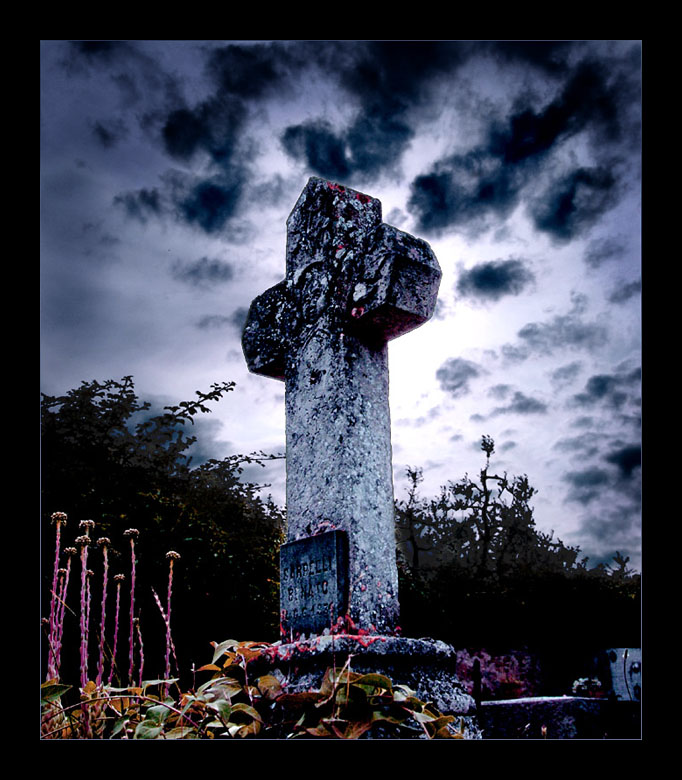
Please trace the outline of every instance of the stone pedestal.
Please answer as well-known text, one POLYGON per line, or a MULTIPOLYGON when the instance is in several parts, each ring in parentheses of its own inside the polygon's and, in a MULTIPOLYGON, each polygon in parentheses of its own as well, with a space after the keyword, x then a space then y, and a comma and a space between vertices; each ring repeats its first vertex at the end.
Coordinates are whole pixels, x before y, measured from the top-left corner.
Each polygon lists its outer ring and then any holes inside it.
POLYGON ((456 652, 454 648, 438 640, 405 638, 392 636, 340 634, 314 637, 291 643, 277 643, 260 658, 254 660, 250 666, 250 675, 272 674, 279 679, 286 692, 293 693, 318 689, 328 668, 341 670, 350 658, 349 669, 362 674, 378 673, 389 677, 394 685, 402 684, 412 689, 420 700, 432 703, 441 713, 454 715, 463 722, 465 739, 481 739, 481 732, 476 723, 474 701, 456 676, 456 652))

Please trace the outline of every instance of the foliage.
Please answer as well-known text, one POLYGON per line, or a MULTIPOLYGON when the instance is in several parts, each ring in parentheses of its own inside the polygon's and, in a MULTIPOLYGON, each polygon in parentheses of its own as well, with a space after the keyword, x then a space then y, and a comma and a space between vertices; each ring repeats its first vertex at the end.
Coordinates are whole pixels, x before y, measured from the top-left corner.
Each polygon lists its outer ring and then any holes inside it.
MULTIPOLYGON (((165 578, 157 549, 176 550, 194 563, 190 570, 180 565, 176 571, 175 623, 178 639, 177 653, 188 665, 201 654, 206 636, 219 634, 227 620, 238 630, 252 635, 278 632, 278 549, 282 538, 283 514, 270 499, 261 500, 258 486, 242 481, 244 465, 262 463, 272 457, 261 453, 212 459, 194 468, 188 451, 196 439, 185 431, 197 415, 209 413, 209 406, 233 390, 234 382, 215 383, 207 393, 196 391, 197 399, 166 407, 159 415, 151 413, 151 403, 138 401, 131 376, 120 381, 88 382, 60 397, 42 397, 42 505, 47 511, 56 506, 75 519, 96 517, 99 532, 112 540, 109 563, 114 574, 128 561, 128 545, 119 543, 124 529, 133 527, 139 530, 138 551, 149 563, 138 579, 138 613, 142 624, 160 621, 149 587, 165 578)), ((50 539, 45 533, 43 555, 45 585, 51 573, 50 539)), ((161 658, 156 632, 152 632, 148 656, 161 658)))
POLYGON ((463 738, 463 727, 455 731, 454 716, 443 715, 427 703, 421 702, 407 686, 395 685, 385 675, 352 673, 349 668, 350 657, 341 670, 327 669, 320 690, 288 693, 275 675, 267 674, 249 679, 249 665, 270 647, 263 643, 228 640, 214 645, 213 661, 199 670, 215 672, 210 680, 174 699, 165 692, 177 679, 143 681, 139 687, 119 688, 89 682, 82 690, 80 703, 71 705, 61 702, 71 688, 51 679, 41 686, 42 738, 181 739, 244 738, 248 737, 356 739, 377 728, 391 727, 396 735, 421 736, 425 738, 463 738))
POLYGON ((531 500, 536 492, 525 475, 515 477, 491 472, 490 463, 495 441, 484 435, 481 445, 486 460, 477 481, 468 476, 442 487, 439 497, 429 500, 420 498, 418 488, 423 476, 420 469, 408 469, 410 487, 407 500, 398 502, 396 507, 401 595, 401 623, 405 632, 417 636, 438 630, 439 638, 459 645, 511 646, 516 645, 557 646, 570 642, 573 650, 576 635, 584 636, 586 642, 611 644, 620 635, 624 644, 639 643, 639 576, 627 568, 628 559, 616 553, 613 566, 587 567, 588 558, 580 558, 580 550, 536 529, 531 500))

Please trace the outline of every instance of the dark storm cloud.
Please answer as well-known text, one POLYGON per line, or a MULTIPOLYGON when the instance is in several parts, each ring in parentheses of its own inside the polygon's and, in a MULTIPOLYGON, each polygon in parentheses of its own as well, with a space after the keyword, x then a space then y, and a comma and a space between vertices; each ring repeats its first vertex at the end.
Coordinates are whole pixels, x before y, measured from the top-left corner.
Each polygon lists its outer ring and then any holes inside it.
POLYGON ((560 75, 566 72, 568 68, 568 58, 575 46, 574 42, 560 41, 496 41, 487 43, 490 52, 498 59, 513 63, 517 62, 532 65, 540 70, 552 75, 560 75))
POLYGON ((201 180, 192 186, 189 192, 177 201, 177 210, 181 217, 190 225, 197 226, 208 234, 214 234, 220 232, 225 226, 228 220, 237 213, 244 186, 242 172, 238 171, 233 178, 217 177, 201 180))
POLYGON ((462 358, 449 358, 436 372, 436 377, 440 384, 443 391, 456 398, 466 395, 470 390, 469 382, 481 374, 481 370, 479 366, 471 361, 466 360, 462 358))
POLYGON ((517 171, 510 167, 506 168, 501 162, 484 151, 476 150, 463 155, 458 155, 437 163, 430 173, 419 176, 412 182, 408 207, 418 218, 418 226, 421 231, 439 234, 449 227, 465 226, 473 228, 489 215, 501 218, 508 216, 518 204, 522 182, 517 171))
POLYGON ((523 261, 519 259, 510 259, 508 260, 495 260, 478 264, 460 275, 457 285, 457 291, 463 296, 473 297, 481 300, 496 301, 507 295, 518 295, 534 280, 534 276, 525 266, 523 261))
MULTIPOLYGON (((466 153, 454 155, 437 162, 430 171, 415 178, 411 186, 410 208, 417 218, 420 230, 438 233, 450 228, 463 227, 475 220, 480 223, 488 217, 505 218, 520 201, 522 193, 537 175, 540 167, 559 144, 581 133, 587 133, 590 139, 617 148, 622 139, 627 109, 635 97, 633 86, 636 77, 632 62, 611 62, 592 58, 583 60, 570 74, 554 99, 539 108, 530 103, 518 104, 506 119, 491 118, 484 143, 466 153)), ((546 191, 542 207, 536 203, 532 215, 537 227, 567 241, 579 231, 592 225, 596 218, 615 203, 617 181, 614 174, 604 167, 593 166, 568 171, 546 191)))
POLYGON ((616 204, 618 199, 617 181, 613 173, 605 167, 581 167, 556 180, 538 197, 530 208, 531 216, 537 230, 550 234, 555 241, 568 242, 596 223, 602 215, 616 204))
POLYGON ((418 109, 426 104, 432 86, 446 74, 452 75, 474 50, 468 42, 384 41, 338 42, 326 54, 327 75, 335 77, 357 107, 355 116, 347 127, 336 130, 319 117, 284 129, 281 140, 284 148, 290 156, 305 163, 315 173, 330 178, 351 178, 356 174, 373 176, 382 173, 397 162, 414 136, 416 127, 420 120, 418 109))
POLYGON ((528 353, 549 354, 560 348, 583 349, 589 351, 604 345, 608 337, 608 332, 605 326, 597 322, 585 322, 581 317, 586 306, 585 296, 572 295, 573 306, 570 312, 564 315, 557 315, 547 322, 535 322, 529 323, 520 329, 517 334, 523 347, 528 353))
POLYGON ((204 315, 196 324, 197 328, 203 330, 220 329, 230 325, 232 320, 229 316, 221 315, 204 315))
POLYGON ((157 217, 161 215, 164 210, 160 193, 156 188, 149 189, 143 188, 133 192, 123 193, 116 196, 113 200, 114 205, 122 207, 128 216, 141 222, 146 223, 150 217, 157 217))
POLYGON ((553 384, 558 387, 562 387, 573 382, 579 373, 581 368, 581 363, 576 361, 559 367, 551 373, 550 378, 553 384))
POLYGON ((110 62, 120 54, 124 52, 128 49, 127 43, 123 41, 91 40, 86 40, 82 41, 70 41, 69 43, 72 54, 77 57, 81 57, 92 62, 102 62, 106 63, 110 62))
POLYGON ((143 128, 153 122, 157 112, 167 110, 168 106, 177 105, 181 99, 181 86, 175 74, 166 72, 155 58, 143 52, 133 41, 71 41, 69 45, 67 56, 61 63, 67 74, 74 75, 96 71, 105 72, 115 86, 122 105, 127 108, 143 105, 143 110, 136 111, 135 118, 143 128))
POLYGON ((248 309, 244 307, 239 307, 233 311, 231 315, 204 315, 196 324, 198 328, 204 330, 215 329, 219 329, 227 327, 233 327, 240 331, 242 330, 247 318, 248 309))
POLYGON ((598 454, 602 436, 592 431, 587 431, 579 436, 560 439, 554 444, 553 449, 562 452, 575 453, 582 459, 592 457, 598 454))
POLYGON ((605 460, 617 466, 622 477, 626 479, 630 479, 635 468, 641 466, 641 445, 637 444, 632 444, 614 451, 605 457, 605 460))
POLYGON ((627 283, 623 283, 612 291, 607 300, 612 303, 620 304, 641 293, 642 284, 641 280, 634 281, 627 283))
POLYGON ((511 385, 505 384, 497 384, 497 385, 490 387, 488 391, 488 395, 498 399, 506 398, 511 390, 511 385))
POLYGON ((92 127, 94 135, 104 148, 112 148, 128 135, 129 131, 123 120, 117 119, 111 120, 95 121, 92 127))
POLYGON ((170 156, 183 161, 190 161, 198 151, 206 152, 217 165, 224 166, 232 162, 246 122, 247 112, 243 102, 228 95, 221 95, 202 102, 193 109, 184 107, 176 109, 169 113, 162 128, 161 133, 165 149, 170 156))
POLYGON ((548 355, 562 349, 582 350, 591 351, 604 345, 608 338, 608 329, 600 322, 583 321, 582 316, 586 307, 586 300, 584 296, 573 294, 572 298, 573 304, 572 309, 566 315, 557 315, 545 322, 531 322, 522 327, 517 334, 519 341, 515 344, 504 344, 501 349, 503 357, 510 362, 521 362, 528 359, 533 355, 548 355))
POLYGON ((630 398, 637 399, 639 395, 639 388, 641 377, 641 368, 628 371, 622 370, 612 374, 600 374, 591 376, 587 381, 584 390, 580 393, 574 395, 572 399, 574 404, 585 407, 590 407, 598 404, 616 409, 620 408, 630 398))
POLYGON ((242 330, 246 322, 247 317, 248 313, 248 308, 244 307, 237 307, 230 317, 231 323, 240 331, 242 330))
POLYGON ((607 261, 616 260, 623 255, 625 248, 621 240, 611 237, 593 239, 587 246, 584 258, 585 263, 592 268, 597 268, 607 261))
POLYGON ((349 175, 351 170, 351 165, 348 159, 344 141, 336 135, 330 124, 322 120, 314 120, 298 125, 288 127, 282 135, 281 140, 283 147, 288 154, 298 160, 305 160, 311 170, 328 178, 345 180, 349 175))
MULTIPOLYGON (((174 169, 162 177, 162 186, 149 189, 144 188, 137 191, 122 193, 114 198, 114 204, 122 208, 129 217, 145 223, 151 218, 169 218, 211 235, 218 234, 224 230, 230 219, 240 213, 242 195, 245 188, 244 171, 238 168, 205 178, 186 175, 174 169)), ((224 235, 225 240, 239 240, 238 231, 224 235)))
POLYGON ((610 482, 610 478, 608 472, 595 466, 591 466, 583 470, 577 471, 572 471, 565 474, 563 478, 571 486, 571 490, 567 497, 567 501, 574 501, 586 505, 599 497, 610 482))
POLYGON ((548 409, 546 404, 534 398, 527 396, 518 390, 514 395, 510 404, 503 407, 498 407, 493 410, 491 415, 496 416, 504 414, 519 414, 523 415, 536 414, 546 414, 548 409))
POLYGON ((213 258, 203 257, 193 262, 189 263, 176 262, 171 269, 172 276, 177 280, 196 287, 225 283, 234 279, 234 268, 230 263, 213 258))

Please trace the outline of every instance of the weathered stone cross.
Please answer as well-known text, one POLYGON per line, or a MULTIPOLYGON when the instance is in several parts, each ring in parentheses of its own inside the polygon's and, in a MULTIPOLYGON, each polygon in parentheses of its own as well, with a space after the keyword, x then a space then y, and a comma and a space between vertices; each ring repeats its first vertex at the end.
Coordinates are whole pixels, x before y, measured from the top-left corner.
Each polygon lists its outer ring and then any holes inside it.
MULTIPOLYGON (((285 381, 288 543, 309 538, 330 530, 344 531, 347 538, 347 613, 358 628, 381 634, 395 629, 399 615, 388 389, 387 342, 428 321, 434 311, 441 274, 436 258, 427 243, 383 223, 379 200, 319 178, 310 178, 287 221, 286 279, 253 300, 243 334, 243 349, 250 371, 285 381)), ((323 570, 327 562, 322 554, 298 564, 297 573, 323 570)), ((289 622, 289 628, 310 630, 311 622, 289 622)), ((282 571, 282 603, 287 572, 282 571)))

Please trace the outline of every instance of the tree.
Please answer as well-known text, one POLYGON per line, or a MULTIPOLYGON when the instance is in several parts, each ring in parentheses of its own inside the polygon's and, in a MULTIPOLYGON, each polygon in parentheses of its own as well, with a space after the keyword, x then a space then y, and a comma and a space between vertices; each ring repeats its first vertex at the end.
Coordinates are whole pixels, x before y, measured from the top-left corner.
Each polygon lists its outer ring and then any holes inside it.
POLYGON ((60 397, 43 395, 41 404, 42 450, 43 571, 45 583, 51 576, 53 536, 47 531, 51 512, 64 511, 75 528, 80 520, 91 519, 97 523, 93 534, 110 538, 111 571, 125 571, 131 554, 123 532, 131 527, 137 529, 138 584, 140 620, 145 633, 145 654, 151 663, 162 655, 154 647, 163 643, 165 627, 151 590, 160 592, 167 575, 166 551, 175 550, 183 555, 176 571, 173 635, 180 663, 201 665, 210 651, 209 641, 222 639, 226 633, 251 637, 278 635, 278 549, 282 538, 283 514, 270 500, 261 500, 258 486, 240 480, 245 463, 262 463, 270 457, 262 453, 231 456, 192 467, 189 449, 197 438, 186 434, 186 427, 198 413, 210 413, 209 403, 218 401, 235 387, 231 381, 213 385, 207 393, 196 391, 197 399, 166 407, 161 414, 150 414, 151 403, 138 401, 131 376, 118 381, 88 382, 60 397))
POLYGON ((435 635, 454 644, 523 645, 554 645, 568 641, 577 628, 586 641, 613 644, 619 636, 625 646, 639 642, 639 576, 626 568, 627 560, 616 552, 614 568, 601 565, 588 570, 586 558, 579 559, 580 547, 572 547, 537 529, 531 501, 536 492, 525 475, 512 477, 491 472, 490 460, 495 448, 493 439, 485 435, 480 443, 486 459, 477 481, 466 476, 441 488, 440 496, 429 500, 418 497, 418 486, 422 479, 421 469, 408 468, 408 500, 396 503, 396 530, 398 545, 403 630, 413 635, 435 635))

